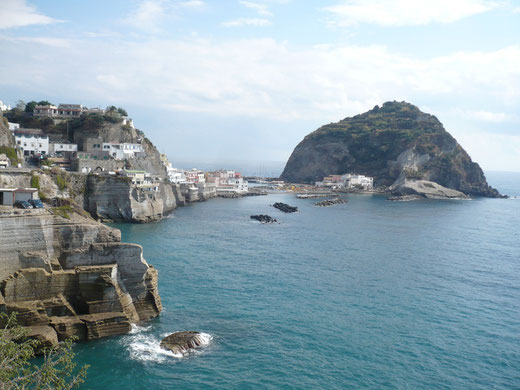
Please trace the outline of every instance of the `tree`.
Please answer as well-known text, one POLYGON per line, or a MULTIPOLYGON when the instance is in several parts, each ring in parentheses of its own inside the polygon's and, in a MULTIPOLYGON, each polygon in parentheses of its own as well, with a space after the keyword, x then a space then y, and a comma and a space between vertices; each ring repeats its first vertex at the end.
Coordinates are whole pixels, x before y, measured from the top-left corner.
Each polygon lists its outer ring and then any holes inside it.
POLYGON ((26 106, 26 103, 24 101, 20 100, 18 100, 16 104, 15 108, 21 111, 24 111, 26 106))
POLYGON ((117 110, 118 113, 123 116, 127 117, 128 115, 127 111, 121 107, 120 106, 117 110))
POLYGON ((25 112, 31 113, 33 112, 36 105, 38 105, 39 104, 35 101, 29 101, 25 106, 25 112))
POLYGON ((39 341, 27 339, 27 331, 22 327, 17 325, 15 313, 8 315, 1 313, 0 319, 4 325, 0 332, 0 389, 4 390, 19 389, 52 389, 63 390, 78 387, 84 380, 88 366, 84 366, 77 370, 74 360, 75 355, 72 349, 72 340, 68 340, 55 347, 44 350, 43 362, 39 365, 32 365, 31 360, 35 355, 35 348, 39 346, 39 341))

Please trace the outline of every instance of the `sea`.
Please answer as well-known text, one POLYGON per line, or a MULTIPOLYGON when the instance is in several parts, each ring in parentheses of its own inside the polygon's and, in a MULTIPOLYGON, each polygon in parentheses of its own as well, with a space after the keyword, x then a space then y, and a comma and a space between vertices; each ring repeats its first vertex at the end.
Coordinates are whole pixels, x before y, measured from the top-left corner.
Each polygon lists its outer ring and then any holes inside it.
POLYGON ((282 193, 236 199, 215 199, 179 208, 169 218, 151 224, 118 224, 124 241, 141 244, 147 261, 159 270, 159 288, 164 308, 159 318, 134 327, 130 334, 75 345, 77 363, 90 365, 84 389, 500 389, 520 389, 520 198, 520 173, 487 173, 489 182, 512 199, 435 200, 392 202, 379 195, 345 195, 349 203, 317 208, 313 199, 297 199, 294 194, 282 193), (176 356, 158 347, 162 338, 176 331, 193 330, 204 332, 207 346, 176 356), (297 213, 285 214, 270 206, 277 201, 299 207, 297 213), (270 214, 280 223, 263 224, 250 220, 252 214, 270 214))

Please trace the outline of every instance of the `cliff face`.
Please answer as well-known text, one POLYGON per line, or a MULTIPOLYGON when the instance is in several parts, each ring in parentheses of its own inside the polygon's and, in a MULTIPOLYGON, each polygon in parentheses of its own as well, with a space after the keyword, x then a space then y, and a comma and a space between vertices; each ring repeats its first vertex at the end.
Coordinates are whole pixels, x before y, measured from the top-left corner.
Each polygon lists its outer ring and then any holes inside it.
POLYGON ((177 200, 175 192, 179 191, 177 187, 166 183, 160 183, 158 191, 149 191, 144 189, 132 187, 130 181, 125 178, 90 175, 87 181, 87 185, 85 195, 84 207, 94 218, 102 220, 136 222, 148 222, 158 220, 162 218, 173 211, 177 205, 177 200))
POLYGON ((45 210, 8 210, 0 211, 0 311, 17 312, 19 324, 31 327, 41 333, 56 335, 60 341, 74 335, 84 340, 129 332, 132 323, 148 320, 158 315, 162 308, 157 288, 157 271, 144 260, 140 245, 120 243, 120 232, 75 213, 70 214, 69 220, 45 210))
POLYGON ((437 183, 445 187, 457 190, 469 195, 496 197, 501 195, 487 183, 482 170, 447 131, 436 117, 422 112, 415 106, 408 103, 388 102, 381 107, 377 106, 368 112, 321 127, 307 136, 297 146, 290 157, 280 179, 292 182, 312 182, 331 174, 357 173, 374 177, 376 185, 390 186, 408 180, 424 180, 437 183))
POLYGON ((8 126, 8 122, 6 118, 0 116, 0 146, 8 147, 13 148, 15 147, 15 141, 13 136, 8 126))

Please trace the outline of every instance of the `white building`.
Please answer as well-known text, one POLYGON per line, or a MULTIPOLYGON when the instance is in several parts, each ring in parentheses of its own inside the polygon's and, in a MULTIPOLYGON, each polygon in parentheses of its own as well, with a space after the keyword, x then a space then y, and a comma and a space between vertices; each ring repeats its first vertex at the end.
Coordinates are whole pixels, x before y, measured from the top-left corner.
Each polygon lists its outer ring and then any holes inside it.
POLYGON ((16 123, 14 123, 8 122, 9 130, 14 131, 14 130, 18 130, 20 128, 20 124, 16 123))
POLYGON ((127 159, 128 158, 134 158, 137 153, 141 153, 145 151, 144 150, 141 144, 126 143, 122 143, 121 145, 123 152, 127 159))
POLYGON ((33 116, 35 117, 52 116, 50 117, 55 116, 58 114, 58 108, 54 105, 43 105, 45 106, 36 105, 33 111, 33 116))
POLYGON ((207 182, 216 186, 217 192, 224 193, 243 193, 248 191, 248 182, 243 179, 241 175, 233 170, 221 170, 214 172, 209 172, 207 175, 207 182))
POLYGON ((111 157, 117 160, 124 160, 135 157, 137 153, 141 153, 145 151, 144 150, 141 144, 125 143, 116 143, 111 142, 107 143, 103 143, 102 150, 108 152, 111 157))
POLYGON ((145 171, 139 170, 128 170, 124 169, 122 173, 127 177, 131 178, 132 180, 132 184, 137 187, 145 186, 147 187, 151 185, 152 183, 150 179, 150 174, 145 171))
POLYGON ((11 110, 11 106, 9 105, 5 105, 1 100, 0 102, 0 111, 6 111, 11 110))
POLYGON ((77 144, 74 144, 66 142, 50 142, 49 145, 49 153, 53 154, 60 154, 64 152, 77 152, 78 148, 77 144))
POLYGON ((358 188, 366 190, 373 190, 373 178, 362 175, 350 174, 346 174, 341 176, 344 184, 344 187, 349 188, 358 188))
POLYGON ((47 155, 49 152, 49 140, 48 136, 42 134, 41 130, 33 129, 19 129, 14 132, 16 144, 23 152, 25 156, 34 155, 47 155))

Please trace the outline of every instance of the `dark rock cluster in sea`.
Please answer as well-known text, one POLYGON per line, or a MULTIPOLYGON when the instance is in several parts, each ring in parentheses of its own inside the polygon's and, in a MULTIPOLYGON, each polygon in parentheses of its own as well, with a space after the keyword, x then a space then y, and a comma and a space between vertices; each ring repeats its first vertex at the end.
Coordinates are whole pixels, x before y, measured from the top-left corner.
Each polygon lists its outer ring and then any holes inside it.
POLYGON ((273 207, 285 213, 290 213, 297 212, 298 210, 298 208, 289 205, 281 202, 277 202, 273 204, 273 207))
POLYGON ((316 202, 315 205, 319 207, 325 207, 334 205, 339 204, 345 203, 349 202, 345 199, 341 198, 338 197, 338 198, 323 200, 325 201, 316 202))
POLYGON ((251 215, 250 218, 258 221, 262 223, 277 223, 278 221, 274 218, 268 215, 251 215))

